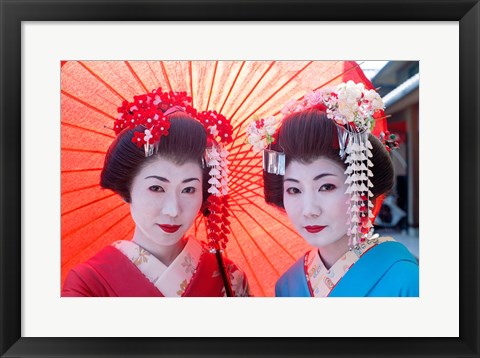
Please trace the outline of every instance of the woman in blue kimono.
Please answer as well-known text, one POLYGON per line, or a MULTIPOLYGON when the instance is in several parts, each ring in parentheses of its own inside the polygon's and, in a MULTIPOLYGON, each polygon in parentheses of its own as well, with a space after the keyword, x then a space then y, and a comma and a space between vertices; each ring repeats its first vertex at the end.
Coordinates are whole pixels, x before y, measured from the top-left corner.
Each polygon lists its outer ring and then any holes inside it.
POLYGON ((376 92, 365 90, 363 85, 349 82, 340 85, 334 90, 309 93, 302 102, 292 103, 281 113, 286 114, 277 130, 274 117, 255 122, 248 128, 249 142, 258 150, 263 149, 264 161, 264 190, 266 202, 283 209, 297 231, 313 248, 303 256, 283 274, 277 282, 275 290, 277 296, 338 297, 370 297, 419 296, 419 273, 418 262, 403 245, 388 237, 380 237, 373 233, 374 208, 376 199, 392 190, 394 175, 393 166, 388 152, 384 144, 370 133, 374 114, 383 108, 383 103, 376 92))

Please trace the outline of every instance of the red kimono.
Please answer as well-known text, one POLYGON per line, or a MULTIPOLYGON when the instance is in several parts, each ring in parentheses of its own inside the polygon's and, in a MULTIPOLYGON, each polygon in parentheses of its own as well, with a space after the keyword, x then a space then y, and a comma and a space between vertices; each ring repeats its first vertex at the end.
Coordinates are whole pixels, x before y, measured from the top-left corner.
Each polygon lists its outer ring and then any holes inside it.
MULTIPOLYGON (((62 297, 161 297, 167 296, 186 297, 220 297, 225 296, 224 284, 218 266, 215 255, 208 252, 195 239, 191 238, 186 247, 175 261, 168 267, 163 267, 161 263, 148 252, 129 241, 120 241, 104 248, 97 255, 73 268, 69 273, 64 283, 62 297), (145 263, 149 260, 153 263, 148 268, 145 263), (165 292, 160 291, 162 287, 166 287, 165 292), (165 271, 156 276, 157 271, 165 271)), ((225 265, 230 277, 235 296, 248 296, 248 284, 244 273, 234 264, 229 260, 225 258, 225 265)))

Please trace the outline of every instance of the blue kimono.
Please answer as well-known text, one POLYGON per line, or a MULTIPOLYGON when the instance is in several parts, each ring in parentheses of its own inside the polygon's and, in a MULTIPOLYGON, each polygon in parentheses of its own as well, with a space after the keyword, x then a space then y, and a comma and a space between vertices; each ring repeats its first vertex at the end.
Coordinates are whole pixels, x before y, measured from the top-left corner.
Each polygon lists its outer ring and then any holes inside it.
MULTIPOLYGON (((419 270, 418 263, 414 256, 408 251, 404 245, 394 241, 387 241, 374 246, 361 257, 345 274, 331 291, 328 297, 419 297, 419 270)), ((275 292, 276 297, 310 297, 311 295, 304 267, 304 257, 302 257, 284 273, 276 283, 275 292)))

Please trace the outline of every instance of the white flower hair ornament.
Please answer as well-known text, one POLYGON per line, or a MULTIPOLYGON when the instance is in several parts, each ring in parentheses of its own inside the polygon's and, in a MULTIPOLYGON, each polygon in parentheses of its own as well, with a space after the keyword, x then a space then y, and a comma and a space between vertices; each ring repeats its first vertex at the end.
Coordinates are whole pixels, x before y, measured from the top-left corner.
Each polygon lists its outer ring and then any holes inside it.
POLYGON ((279 175, 284 175, 285 165, 285 154, 270 150, 270 146, 275 140, 275 134, 280 124, 280 120, 273 116, 271 116, 264 119, 263 118, 252 122, 248 125, 246 130, 247 134, 247 140, 250 145, 252 145, 252 149, 256 152, 262 152, 263 158, 263 168, 265 171, 279 175))
MULTIPOLYGON (((372 210, 374 205, 371 200, 373 196, 371 178, 373 174, 370 168, 374 165, 370 159, 372 146, 368 137, 375 124, 374 115, 377 111, 384 109, 384 104, 377 91, 366 89, 363 83, 356 83, 349 81, 341 84, 332 89, 322 89, 305 94, 302 100, 288 102, 280 112, 284 116, 302 111, 317 106, 326 108, 327 117, 333 120, 337 125, 340 157, 345 160, 347 167, 345 171, 347 188, 346 194, 349 194, 348 207, 348 234, 350 247, 354 247, 365 240, 374 239, 372 221, 374 217, 372 210)), ((272 151, 265 145, 268 141, 267 132, 257 131, 259 121, 250 124, 247 130, 249 144, 253 146, 255 151, 264 150, 264 169, 269 173, 283 175, 285 171, 285 154, 272 151)), ((272 139, 275 134, 268 134, 272 139)), ((277 121, 275 126, 281 121, 277 121)))
POLYGON ((254 151, 259 152, 263 150, 267 147, 274 142, 274 135, 278 127, 280 120, 276 119, 273 115, 264 119, 263 118, 252 122, 249 124, 246 130, 247 134, 247 141, 251 144, 254 151))

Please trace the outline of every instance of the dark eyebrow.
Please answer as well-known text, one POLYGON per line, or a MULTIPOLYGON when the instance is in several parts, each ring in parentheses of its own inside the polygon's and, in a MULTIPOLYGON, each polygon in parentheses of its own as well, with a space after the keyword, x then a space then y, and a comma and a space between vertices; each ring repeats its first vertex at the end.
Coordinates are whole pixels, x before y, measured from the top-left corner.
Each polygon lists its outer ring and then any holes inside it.
MULTIPOLYGON (((335 174, 327 173, 322 173, 324 174, 317 175, 313 180, 315 181, 327 176, 335 176, 335 174)), ((291 178, 287 178, 283 180, 285 181, 283 182, 289 181, 297 183, 299 183, 300 182, 296 179, 291 178)))
POLYGON ((182 183, 187 183, 192 181, 196 181, 195 180, 199 182, 201 181, 197 178, 193 177, 191 178, 189 178, 182 181, 182 183))
POLYGON ((317 175, 313 180, 315 181, 320 179, 326 176, 336 176, 335 174, 327 173, 322 173, 324 174, 317 175))
MULTIPOLYGON (((163 177, 157 176, 148 176, 144 178, 146 179, 150 178, 154 178, 158 180, 164 182, 169 183, 171 182, 167 179, 163 177)), ((193 177, 194 178, 189 178, 182 181, 182 183, 187 183, 195 180, 200 182, 201 181, 197 178, 193 177)))

